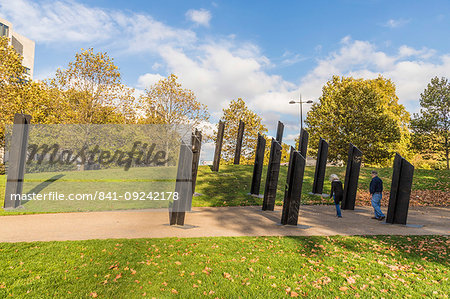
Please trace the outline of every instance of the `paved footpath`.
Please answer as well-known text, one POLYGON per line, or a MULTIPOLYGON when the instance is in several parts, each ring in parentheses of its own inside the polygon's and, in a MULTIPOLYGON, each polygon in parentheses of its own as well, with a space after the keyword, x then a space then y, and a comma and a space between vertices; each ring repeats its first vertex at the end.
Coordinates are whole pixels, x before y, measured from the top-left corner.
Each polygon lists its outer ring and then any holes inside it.
POLYGON ((372 213, 372 207, 358 207, 353 211, 343 211, 343 218, 336 219, 334 206, 327 206, 301 206, 298 226, 283 226, 279 224, 281 216, 281 207, 276 207, 275 211, 261 211, 261 207, 254 206, 244 207, 193 208, 193 212, 186 214, 186 227, 168 226, 168 211, 119 211, 42 214, 7 216, 0 217, 0 242, 75 240, 118 238, 147 238, 180 237, 239 236, 299 236, 322 235, 364 235, 381 234, 404 235, 421 235, 425 234, 450 235, 450 208, 425 207, 419 208, 410 208, 408 218, 408 226, 387 224, 371 219, 372 213))

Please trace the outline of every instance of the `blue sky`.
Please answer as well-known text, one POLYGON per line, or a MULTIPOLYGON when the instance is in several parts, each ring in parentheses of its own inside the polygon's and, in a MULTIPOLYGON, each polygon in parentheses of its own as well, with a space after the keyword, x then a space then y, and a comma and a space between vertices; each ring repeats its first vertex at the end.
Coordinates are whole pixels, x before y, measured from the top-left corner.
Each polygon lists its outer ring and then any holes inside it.
POLYGON ((292 143, 299 129, 298 108, 288 104, 289 100, 302 94, 304 98, 316 100, 320 95, 322 86, 333 74, 369 78, 374 78, 380 74, 395 81, 400 102, 411 112, 417 112, 419 95, 431 78, 437 75, 450 77, 450 1, 233 1, 116 1, 100 0, 92 1, 0 0, 0 16, 13 23, 14 30, 36 41, 35 64, 35 78, 42 79, 53 76, 57 67, 65 67, 79 49, 92 47, 97 51, 106 51, 120 68, 126 84, 141 91, 160 78, 175 72, 185 87, 192 89, 200 101, 208 105, 212 115, 211 122, 215 123, 231 99, 243 97, 252 109, 262 116, 270 134, 274 134, 277 119, 285 122, 285 142, 292 143))

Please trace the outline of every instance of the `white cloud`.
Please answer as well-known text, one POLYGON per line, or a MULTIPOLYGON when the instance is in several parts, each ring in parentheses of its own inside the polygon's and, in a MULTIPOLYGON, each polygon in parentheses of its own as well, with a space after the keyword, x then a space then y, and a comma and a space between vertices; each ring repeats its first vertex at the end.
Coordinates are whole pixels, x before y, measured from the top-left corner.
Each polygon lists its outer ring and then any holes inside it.
POLYGON ((196 37, 195 33, 189 30, 173 28, 162 23, 147 15, 132 13, 127 14, 120 11, 109 10, 87 6, 73 1, 44 1, 37 3, 27 0, 0 0, 0 14, 14 24, 15 30, 39 43, 55 43, 80 42, 105 43, 123 49, 134 51, 152 50, 161 44, 176 44, 181 46, 195 41, 196 37))
POLYGON ((436 51, 432 49, 425 48, 425 47, 419 50, 404 45, 399 48, 399 58, 410 57, 415 57, 413 56, 419 57, 424 59, 428 59, 436 54, 436 51))
POLYGON ((162 79, 164 79, 164 77, 159 74, 155 74, 147 73, 148 74, 141 75, 138 79, 137 87, 145 89, 151 88, 150 87, 162 79))
POLYGON ((198 25, 200 25, 208 27, 211 19, 211 13, 207 10, 203 9, 197 10, 191 9, 186 12, 186 18, 191 21, 197 24, 198 25))
POLYGON ((400 19, 394 20, 396 19, 391 19, 387 21, 387 22, 383 24, 383 26, 392 28, 396 28, 404 25, 410 22, 410 20, 400 19))
POLYGON ((437 76, 450 77, 450 55, 448 54, 437 57, 434 50, 425 48, 419 50, 406 46, 399 47, 398 55, 389 55, 381 51, 378 51, 374 45, 366 41, 353 41, 348 36, 342 40, 342 47, 337 51, 332 53, 327 57, 318 61, 317 66, 302 78, 299 88, 307 98, 318 98, 321 94, 321 87, 334 75, 352 76, 358 78, 375 78, 379 75, 392 79, 396 86, 396 90, 401 103, 406 105, 409 112, 418 108, 418 97, 432 77, 437 76), (433 62, 428 58, 433 58, 433 62))

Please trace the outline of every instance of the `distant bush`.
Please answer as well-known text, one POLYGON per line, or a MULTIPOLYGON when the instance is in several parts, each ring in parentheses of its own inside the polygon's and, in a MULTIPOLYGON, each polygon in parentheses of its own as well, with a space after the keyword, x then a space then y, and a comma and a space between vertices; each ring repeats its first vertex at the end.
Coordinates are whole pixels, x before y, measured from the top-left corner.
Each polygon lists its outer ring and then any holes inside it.
POLYGON ((441 170, 446 169, 446 162, 436 157, 434 157, 429 155, 425 156, 420 154, 416 154, 412 159, 411 162, 415 167, 416 168, 420 169, 437 170, 441 170))

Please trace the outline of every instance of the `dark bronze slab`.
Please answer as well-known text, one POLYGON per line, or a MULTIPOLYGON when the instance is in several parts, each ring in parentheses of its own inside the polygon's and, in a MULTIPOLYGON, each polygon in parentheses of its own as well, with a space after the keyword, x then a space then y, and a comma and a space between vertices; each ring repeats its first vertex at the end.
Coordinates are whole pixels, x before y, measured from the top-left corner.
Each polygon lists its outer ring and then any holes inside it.
POLYGON ((195 132, 192 135, 192 142, 191 140, 192 146, 192 151, 193 155, 192 162, 192 191, 194 195, 195 193, 196 182, 198 170, 200 158, 201 148, 202 136, 201 132, 196 129, 195 128, 195 132))
POLYGON ((284 124, 280 121, 278 121, 276 137, 276 140, 281 144, 282 144, 282 140, 284 129, 284 124))
POLYGON ((322 194, 323 192, 323 186, 325 178, 325 174, 327 161, 328 151, 329 146, 327 142, 322 138, 320 138, 319 142, 317 159, 316 162, 315 170, 314 179, 312 190, 313 195, 314 194, 322 194))
POLYGON ((22 194, 24 176, 28 143, 28 126, 30 123, 32 117, 29 115, 15 113, 12 133, 9 150, 8 167, 8 172, 5 193, 4 208, 7 209, 17 208, 21 204, 20 200, 16 200, 10 196, 16 194, 22 194))
POLYGON ((281 155, 282 146, 279 142, 272 138, 271 148, 270 152, 269 163, 267 173, 264 195, 262 210, 268 210, 272 211, 274 210, 278 180, 280 167, 281 155))
POLYGON ((396 152, 393 165, 393 172, 388 209, 386 220, 387 223, 396 224, 405 224, 406 226, 411 191, 414 171, 414 166, 396 152))
POLYGON ((235 153, 234 162, 235 165, 239 165, 240 161, 241 151, 244 133, 245 123, 241 120, 240 119, 239 125, 237 137, 235 153))
POLYGON ((344 210, 354 210, 356 198, 358 182, 360 170, 362 159, 362 153, 357 147, 350 143, 349 147, 347 164, 344 185, 343 196, 343 200, 340 207, 344 210))
POLYGON ((309 138, 309 134, 306 130, 302 128, 300 133, 300 137, 299 141, 298 150, 301 155, 306 158, 307 152, 308 142, 309 138))
POLYGON ((224 131, 225 127, 225 123, 223 121, 219 121, 218 127, 218 131, 216 141, 214 156, 213 165, 212 171, 216 171, 216 173, 219 169, 220 162, 221 156, 221 152, 222 148, 224 131))
POLYGON ((291 147, 291 153, 288 177, 287 181, 288 181, 285 191, 281 221, 281 224, 286 225, 292 225, 296 226, 298 222, 299 209, 301 200, 301 196, 306 160, 299 152, 295 151, 291 147))
POLYGON ((261 179, 262 175, 264 161, 264 157, 266 141, 264 137, 258 133, 257 148, 256 146, 255 158, 251 187, 250 194, 255 195, 259 195, 261 179))

